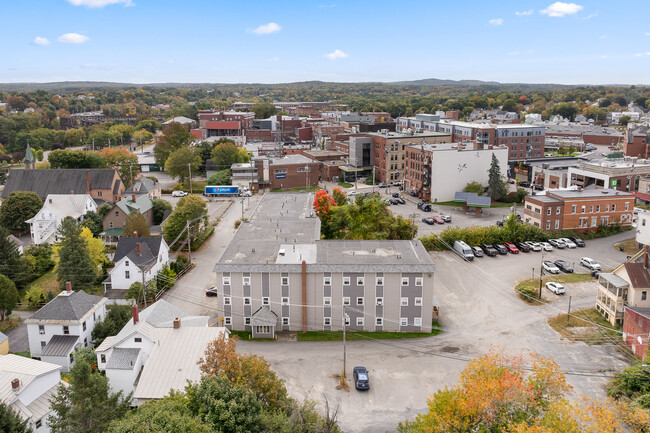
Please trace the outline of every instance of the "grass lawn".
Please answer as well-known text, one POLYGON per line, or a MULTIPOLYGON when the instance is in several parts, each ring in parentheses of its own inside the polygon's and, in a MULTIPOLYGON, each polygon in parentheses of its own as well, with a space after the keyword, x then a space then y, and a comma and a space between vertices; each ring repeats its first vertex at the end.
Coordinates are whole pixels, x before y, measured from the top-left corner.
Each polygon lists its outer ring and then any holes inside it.
POLYGON ((338 185, 339 187, 344 188, 350 188, 354 186, 354 184, 346 182, 339 182, 338 185))
MULTIPOLYGON (((433 336, 440 334, 442 330, 438 323, 434 323, 434 327, 431 333, 417 332, 346 332, 346 339, 350 341, 368 340, 375 339, 398 339, 421 338, 433 336)), ((310 331, 305 333, 297 332, 297 341, 343 341, 343 331, 310 331)))
MULTIPOLYGON (((199 195, 203 193, 207 184, 207 181, 202 181, 192 180, 192 190, 193 194, 197 194, 199 195)), ((177 183, 171 190, 179 190, 184 191, 190 193, 190 186, 188 181, 181 183, 177 183)))
POLYGON ((56 295, 61 291, 59 284, 57 280, 57 276, 54 270, 50 270, 37 279, 33 281, 28 285, 27 289, 21 293, 21 303, 29 303, 26 299, 26 295, 28 291, 31 287, 37 286, 43 289, 44 293, 50 292, 56 295))
POLYGON ((10 318, 8 319, 3 320, 5 321, 0 321, 0 332, 4 332, 3 333, 16 328, 20 325, 20 319, 16 318, 10 318))
POLYGON ((618 343, 622 341, 618 332, 620 328, 613 328, 611 324, 594 308, 589 308, 572 312, 567 325, 567 314, 562 314, 548 319, 548 323, 553 329, 564 337, 572 341, 582 341, 588 344, 618 343))
POLYGON ((635 238, 631 239, 629 239, 618 243, 614 245, 615 250, 619 250, 622 245, 623 249, 622 251, 626 254, 631 255, 632 255, 638 252, 639 250, 638 245, 635 238))
POLYGON ((231 330, 231 335, 235 335, 240 338, 238 339, 241 340, 247 340, 259 342, 272 342, 276 341, 275 339, 267 338, 260 338, 252 339, 252 335, 251 331, 239 331, 231 330))
MULTIPOLYGON (((539 291, 539 278, 529 279, 521 281, 515 286, 515 290, 519 293, 520 298, 531 305, 542 305, 544 301, 540 302, 537 298, 539 291), (524 293, 535 298, 536 299, 531 299, 528 297, 521 294, 524 293)), ((575 283, 592 280, 594 278, 588 273, 573 273, 569 274, 563 274, 546 276, 542 280, 542 290, 547 290, 543 287, 547 282, 552 281, 562 283, 575 283)))
POLYGON ((28 351, 19 351, 17 352, 11 352, 15 355, 21 356, 26 358, 30 358, 31 360, 31 353, 28 351))

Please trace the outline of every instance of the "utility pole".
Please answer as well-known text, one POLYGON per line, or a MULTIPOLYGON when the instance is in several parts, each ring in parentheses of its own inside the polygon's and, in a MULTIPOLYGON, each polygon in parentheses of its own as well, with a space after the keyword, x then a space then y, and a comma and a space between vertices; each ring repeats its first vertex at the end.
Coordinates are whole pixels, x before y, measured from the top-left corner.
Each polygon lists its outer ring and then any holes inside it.
POLYGON ((539 298, 541 302, 542 296, 542 289, 543 269, 543 259, 544 251, 542 248, 541 257, 540 267, 539 286, 539 298))
POLYGON ((244 219, 244 198, 243 197, 241 201, 242 215, 241 220, 243 223, 244 219))
POLYGON ((412 227, 412 238, 410 239, 413 239, 415 235, 415 226, 416 228, 415 222, 415 218, 416 218, 420 215, 416 213, 413 213, 409 215, 411 219, 412 227))
POLYGON ((190 190, 190 194, 192 194, 192 180, 191 167, 191 163, 188 163, 189 179, 190 190))
POLYGON ((571 303, 572 298, 570 295, 569 300, 569 302, 567 316, 567 325, 568 327, 570 323, 570 319, 571 303))
POLYGON ((345 381, 346 375, 346 321, 349 317, 345 311, 345 306, 343 306, 343 360, 343 372, 342 376, 345 381))
POLYGON ((374 195, 375 181, 375 167, 373 164, 373 169, 372 173, 373 179, 372 188, 372 192, 374 195))
POLYGON ((186 220, 187 241, 188 245, 188 256, 190 267, 191 265, 191 245, 190 226, 190 222, 186 220))

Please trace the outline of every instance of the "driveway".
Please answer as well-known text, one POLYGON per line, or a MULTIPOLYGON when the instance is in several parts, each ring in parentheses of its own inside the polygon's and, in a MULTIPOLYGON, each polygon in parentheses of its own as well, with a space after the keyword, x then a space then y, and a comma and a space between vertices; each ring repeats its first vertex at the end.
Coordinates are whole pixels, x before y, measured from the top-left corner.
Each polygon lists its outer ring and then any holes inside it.
POLYGON ((9 338, 10 352, 29 351, 29 346, 27 330, 24 320, 30 317, 34 314, 34 311, 12 311, 12 317, 18 317, 22 320, 20 326, 5 333, 9 338))

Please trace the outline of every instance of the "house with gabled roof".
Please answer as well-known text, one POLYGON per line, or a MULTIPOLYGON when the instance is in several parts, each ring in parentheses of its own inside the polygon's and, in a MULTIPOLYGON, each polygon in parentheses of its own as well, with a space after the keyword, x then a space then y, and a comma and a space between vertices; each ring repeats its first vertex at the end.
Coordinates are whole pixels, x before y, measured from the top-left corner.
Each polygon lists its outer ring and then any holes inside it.
POLYGON ((161 188, 160 183, 147 177, 142 177, 134 182, 132 186, 123 192, 122 198, 127 198, 133 194, 137 196, 146 195, 152 200, 156 199, 160 199, 161 195, 161 188))
POLYGON ((84 347, 93 348, 91 334, 96 324, 104 319, 106 315, 106 298, 87 294, 83 291, 72 291, 70 284, 67 284, 67 288, 51 301, 26 320, 30 352, 32 357, 61 366, 64 372, 68 372, 74 363, 73 353, 77 348, 84 347))
POLYGON ((7 335, 1 332, 0 333, 0 355, 7 355, 9 352, 9 340, 7 335))
POLYGON ((80 223, 86 214, 97 210, 97 205, 93 198, 87 194, 49 194, 46 199, 43 206, 34 217, 26 221, 30 226, 30 230, 32 243, 38 245, 46 243, 53 244, 59 240, 57 233, 62 221, 66 217, 71 217, 80 223))
POLYGON ((123 235, 123 230, 127 216, 134 212, 137 212, 143 215, 149 227, 153 226, 153 205, 152 201, 146 194, 142 195, 131 194, 130 196, 117 202, 105 216, 103 220, 103 231, 101 234, 102 240, 106 243, 113 243, 117 242, 117 238, 123 235))
POLYGON ((59 385, 68 385, 60 379, 61 366, 12 354, 0 356, 0 402, 16 412, 22 420, 26 420, 28 425, 34 433, 47 433, 50 431, 47 420, 52 414, 50 399, 56 394, 59 385))
POLYGON ((107 337, 95 351, 99 370, 104 372, 109 382, 112 392, 122 391, 126 393, 133 392, 135 406, 152 399, 160 399, 169 394, 169 390, 183 390, 188 381, 198 381, 201 375, 197 361, 203 356, 208 344, 220 335, 229 336, 229 331, 222 327, 208 327, 209 316, 191 316, 163 300, 159 300, 139 313, 137 306, 132 307, 132 318, 116 336, 107 337))
POLYGON ((126 290, 135 282, 143 282, 143 272, 145 284, 155 278, 164 265, 169 263, 169 248, 163 237, 120 237, 116 249, 113 259, 115 265, 109 272, 109 276, 104 282, 105 290, 112 289, 126 290))

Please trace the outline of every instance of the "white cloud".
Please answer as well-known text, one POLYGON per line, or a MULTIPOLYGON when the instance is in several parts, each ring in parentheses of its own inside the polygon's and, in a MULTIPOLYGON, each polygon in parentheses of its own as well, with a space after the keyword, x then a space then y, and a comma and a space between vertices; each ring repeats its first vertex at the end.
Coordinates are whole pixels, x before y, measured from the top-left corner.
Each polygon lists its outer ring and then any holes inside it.
POLYGON ((511 56, 516 56, 520 54, 519 51, 513 51, 511 52, 510 52, 506 55, 511 56))
POLYGON ((529 16, 533 14, 534 12, 534 10, 532 8, 531 10, 521 11, 517 11, 516 10, 515 15, 520 16, 529 16))
POLYGON ((646 32, 644 33, 646 36, 650 36, 650 32, 646 32))
POLYGON ((496 18, 488 21, 489 24, 493 26, 499 26, 503 24, 504 20, 501 18, 496 18))
POLYGON ((66 0, 71 4, 75 6, 84 6, 90 8, 102 8, 108 5, 123 3, 125 7, 126 6, 134 6, 131 0, 66 0))
POLYGON ((555 2, 547 7, 546 9, 540 11, 540 13, 547 15, 550 17, 563 17, 566 15, 571 15, 576 13, 582 10, 583 6, 573 3, 555 2))
POLYGON ((68 33, 61 35, 58 39, 59 42, 63 43, 80 44, 85 42, 89 40, 87 36, 76 33, 68 33))
POLYGON ((635 57, 650 56, 650 52, 647 52, 643 53, 637 53, 636 52, 635 57))
POLYGON ((269 22, 271 23, 261 25, 255 29, 249 31, 251 31, 251 32, 259 35, 270 34, 275 32, 279 32, 282 28, 279 24, 273 22, 269 22))
POLYGON ((33 43, 33 44, 43 46, 49 45, 50 43, 50 41, 46 38, 40 37, 38 36, 34 38, 33 43))
POLYGON ((334 60, 348 57, 348 54, 338 49, 336 49, 331 53, 327 53, 329 54, 324 55, 324 57, 330 60, 334 60))

